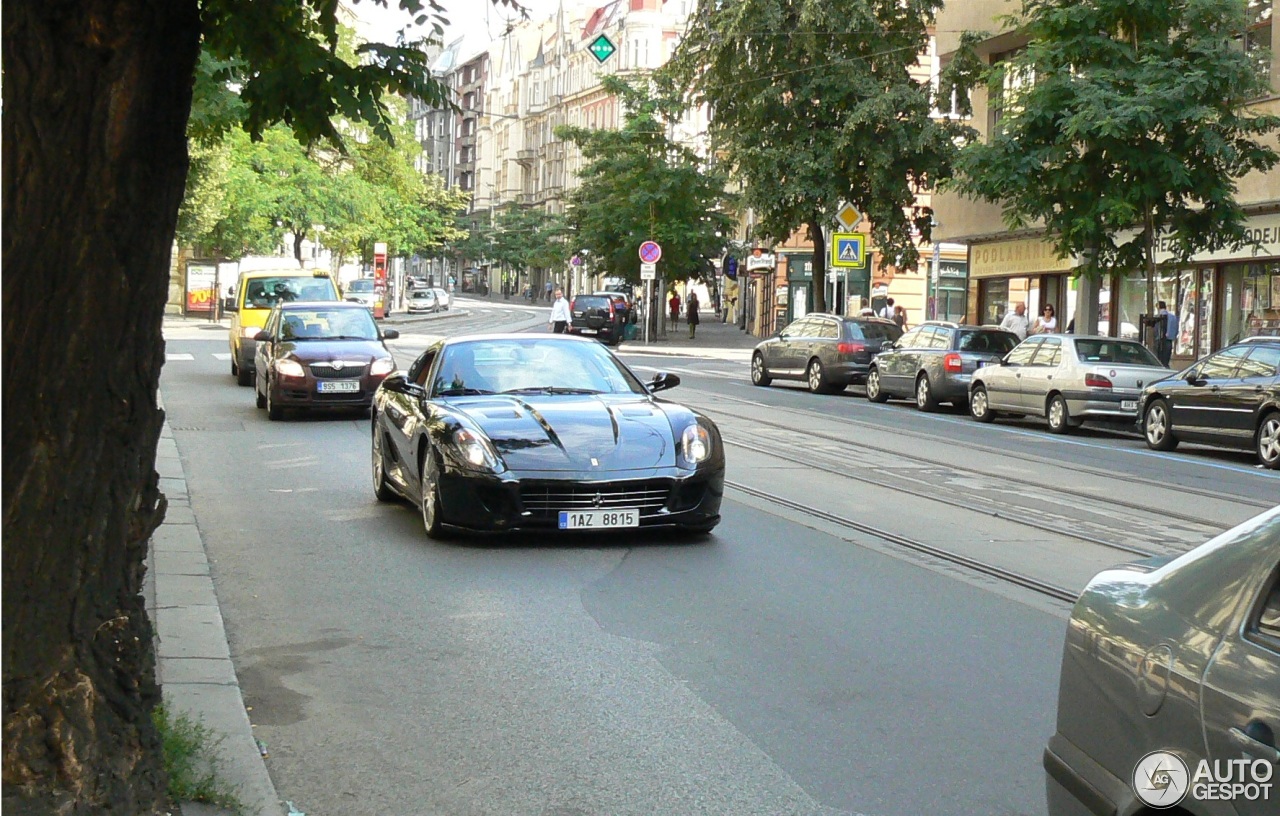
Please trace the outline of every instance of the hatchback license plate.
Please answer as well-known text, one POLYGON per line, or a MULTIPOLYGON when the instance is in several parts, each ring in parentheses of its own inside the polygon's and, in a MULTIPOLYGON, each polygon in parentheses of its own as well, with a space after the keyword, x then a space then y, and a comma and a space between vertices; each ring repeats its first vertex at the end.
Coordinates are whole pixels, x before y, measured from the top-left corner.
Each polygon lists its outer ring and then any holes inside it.
POLYGON ((317 385, 317 390, 322 393, 328 393, 359 392, 360 385, 358 381, 320 381, 317 385))
POLYGON ((590 329, 584 328, 579 331, 583 334, 593 335, 598 333, 596 329, 590 329))
POLYGON ((638 509, 624 509, 622 510, 563 511, 559 512, 559 529, 592 529, 638 527, 638 509))
POLYGON ((1132 411, 1137 411, 1137 400, 1122 400, 1120 404, 1121 410, 1132 411))

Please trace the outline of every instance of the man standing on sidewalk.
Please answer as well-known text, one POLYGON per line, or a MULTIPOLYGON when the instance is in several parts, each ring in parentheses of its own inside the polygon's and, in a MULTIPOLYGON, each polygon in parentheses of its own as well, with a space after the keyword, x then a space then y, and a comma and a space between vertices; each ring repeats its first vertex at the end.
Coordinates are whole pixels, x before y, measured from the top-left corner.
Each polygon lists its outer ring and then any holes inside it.
POLYGON ((569 303, 564 297, 562 289, 557 288, 554 292, 555 301, 552 306, 550 320, 551 330, 557 334, 565 333, 571 319, 569 303))

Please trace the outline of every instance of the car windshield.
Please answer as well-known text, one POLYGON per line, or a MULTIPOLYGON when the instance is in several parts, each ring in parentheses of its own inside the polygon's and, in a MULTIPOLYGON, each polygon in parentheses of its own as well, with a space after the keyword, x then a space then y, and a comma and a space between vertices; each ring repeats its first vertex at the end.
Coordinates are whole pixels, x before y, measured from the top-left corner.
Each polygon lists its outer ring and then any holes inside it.
POLYGON ((972 352, 988 352, 1003 355, 1012 350, 1019 342, 1017 336, 1009 332, 997 331, 987 331, 961 330, 957 347, 959 351, 972 352))
POLYGON ((280 332, 281 338, 287 340, 330 340, 341 339, 378 340, 378 332, 371 313, 365 308, 349 308, 345 309, 290 309, 284 312, 280 332))
POLYGON ((375 291, 373 279, 357 279, 348 284, 347 291, 350 293, 371 293, 375 291))
POLYGON ((645 387, 603 347, 597 343, 563 339, 531 338, 456 342, 445 346, 433 380, 431 392, 434 397, 482 394, 547 394, 646 393, 645 387))
POLYGON ((1159 360, 1147 349, 1139 343, 1129 341, 1109 339, 1079 339, 1074 341, 1078 357, 1083 362, 1097 362, 1115 364, 1144 365, 1161 367, 1159 360))
POLYGON ((610 299, 605 296, 596 296, 581 296, 576 299, 573 305, 574 310, 583 310, 595 308, 608 310, 610 303, 610 299))
POLYGON ((249 279, 245 285, 245 306, 249 308, 270 308, 281 302, 304 301, 333 301, 337 299, 333 286, 327 278, 289 276, 287 277, 266 277, 249 279))
POLYGON ((416 290, 409 296, 413 299, 433 299, 435 296, 431 290, 416 290))
POLYGON ((845 325, 846 335, 849 339, 863 339, 884 341, 889 340, 896 340, 903 334, 902 329, 894 324, 886 323, 866 322, 862 323, 847 321, 845 325))

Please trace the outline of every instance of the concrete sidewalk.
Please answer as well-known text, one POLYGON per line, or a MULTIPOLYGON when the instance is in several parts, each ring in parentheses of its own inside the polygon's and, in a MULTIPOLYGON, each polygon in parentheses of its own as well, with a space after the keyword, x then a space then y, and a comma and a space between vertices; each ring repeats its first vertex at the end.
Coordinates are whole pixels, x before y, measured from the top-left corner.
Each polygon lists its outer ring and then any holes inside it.
MULTIPOLYGON (((191 505, 184 468, 171 430, 166 420, 157 446, 156 467, 168 505, 165 521, 152 537, 144 593, 155 631, 157 676, 168 711, 185 714, 208 729, 218 741, 215 749, 219 773, 241 803, 243 816, 280 816, 288 811, 278 798, 252 730, 234 668, 203 541, 191 505)), ((184 816, 220 816, 229 812, 195 803, 179 803, 184 816)))

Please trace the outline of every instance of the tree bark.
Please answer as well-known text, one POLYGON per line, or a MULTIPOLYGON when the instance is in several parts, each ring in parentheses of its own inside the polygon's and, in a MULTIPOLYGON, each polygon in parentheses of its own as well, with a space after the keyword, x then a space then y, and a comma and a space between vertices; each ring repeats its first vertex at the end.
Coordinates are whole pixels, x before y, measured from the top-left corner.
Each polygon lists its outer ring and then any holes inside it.
POLYGON ((155 399, 164 353, 161 324, 167 293, 171 245, 187 169, 185 129, 200 31, 198 3, 188 0, 45 0, 4 3, 3 230, 4 261, 3 461, 3 777, 5 813, 144 813, 160 811, 166 793, 158 740, 149 716, 160 695, 154 676, 153 635, 141 594, 147 541, 165 513, 153 462, 163 417, 155 399))
POLYGON ((820 213, 814 212, 808 226, 810 238, 814 249, 813 262, 813 277, 812 286, 814 294, 814 312, 824 312, 828 311, 826 300, 826 259, 827 251, 824 231, 822 226, 823 222, 820 213))

